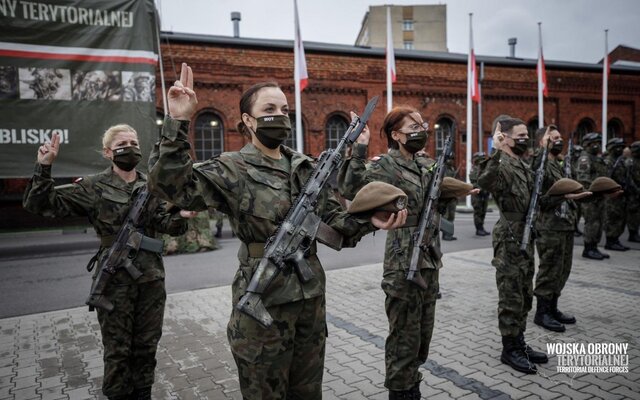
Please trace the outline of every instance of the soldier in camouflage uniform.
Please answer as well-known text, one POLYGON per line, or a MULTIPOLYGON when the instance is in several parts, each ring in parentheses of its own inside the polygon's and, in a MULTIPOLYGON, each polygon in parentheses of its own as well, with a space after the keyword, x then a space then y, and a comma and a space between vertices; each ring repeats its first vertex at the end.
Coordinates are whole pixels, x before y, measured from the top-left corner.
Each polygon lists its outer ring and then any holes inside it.
POLYGON ((203 252, 215 250, 219 247, 211 231, 210 220, 208 213, 202 212, 195 217, 189 220, 187 230, 183 235, 177 236, 171 236, 167 234, 163 235, 164 247, 164 254, 168 255, 177 254, 203 252))
POLYGON ((629 232, 628 242, 640 243, 640 236, 639 232, 640 222, 640 140, 632 143, 630 147, 632 157, 627 160, 627 174, 625 194, 627 197, 627 209, 628 221, 627 225, 629 232))
MULTIPOLYGON (((239 152, 227 152, 194 167, 189 154, 188 130, 190 117, 196 112, 197 99, 193 87, 193 77, 190 67, 183 63, 181 78, 168 92, 170 116, 166 117, 157 160, 150 170, 149 179, 151 190, 177 205, 197 210, 213 207, 226 214, 241 243, 238 255, 240 265, 232 283, 232 302, 234 306, 227 331, 232 353, 237 366, 243 399, 320 399, 322 395, 322 378, 327 327, 325 316, 325 276, 313 243, 306 257, 314 277, 306 283, 301 282, 293 269, 284 267, 264 293, 261 299, 275 322, 267 328, 235 308, 246 289, 262 257, 266 241, 274 234, 315 167, 311 158, 282 145, 291 131, 286 97, 276 83, 265 83, 252 86, 241 96, 240 107, 242 121, 238 126, 238 130, 252 139, 239 152)), ((344 212, 326 187, 315 210, 325 223, 343 236, 345 246, 354 246, 362 236, 378 228, 393 228, 404 223, 406 210, 395 214, 377 213, 370 219, 359 219, 344 212)))
MULTIPOLYGON (((96 308, 104 348, 104 374, 102 392, 110 399, 150 399, 156 361, 155 354, 162 331, 163 315, 166 296, 164 280, 165 275, 161 254, 141 249, 132 262, 143 275, 134 281, 124 268, 118 269, 107 285, 105 294, 115 307, 111 312, 96 308)), ((141 157, 136 131, 128 125, 117 125, 107 130, 103 139, 103 155, 114 163, 103 172, 77 180, 71 184, 55 187, 51 174, 52 164, 58 154, 60 138, 54 134, 51 143, 40 147, 34 174, 24 194, 23 206, 28 211, 50 217, 87 216, 101 239, 101 246, 96 258, 110 247, 140 190, 146 186, 146 177, 134 169, 141 157)), ((192 217, 191 213, 174 209, 169 213, 161 203, 153 212, 145 213, 144 234, 153 237, 158 231, 176 235, 186 231, 186 222, 182 217, 192 217)))
MULTIPOLYGON (((390 391, 389 399, 420 399, 419 385, 423 377, 418 368, 427 360, 434 323, 439 270, 442 266, 441 260, 428 253, 421 259, 420 272, 428 287, 424 289, 406 279, 412 252, 411 238, 424 203, 431 179, 434 161, 426 157, 414 155, 423 148, 427 138, 427 125, 415 109, 408 107, 396 107, 385 118, 382 129, 388 140, 389 152, 374 158, 370 164, 366 163, 369 135, 363 133, 353 147, 351 156, 342 167, 338 178, 340 193, 349 200, 368 182, 379 181, 391 184, 403 190, 408 196, 407 208, 409 212, 407 225, 388 234, 386 240, 382 286, 386 296, 385 307, 389 323, 389 334, 386 340, 385 351, 386 373, 385 385, 390 391)), ((441 212, 445 210, 447 202, 439 207, 441 212)), ((433 245, 439 247, 438 235, 433 245)), ((449 197, 443 188, 442 197, 449 197)), ((455 203, 455 197, 448 203, 455 203)))
MULTIPOLYGON (((455 215, 457 203, 457 201, 448 201, 446 211, 444 215, 444 218, 449 221, 453 224, 455 219, 455 215)), ((453 157, 447 161, 445 176, 449 177, 456 178, 457 172, 453 157)), ((451 234, 443 232, 442 239, 448 241, 453 241, 458 239, 451 234)))
MULTIPOLYGON (((594 196, 590 201, 581 203, 582 214, 585 220, 584 231, 584 249, 582 257, 598 260, 609 258, 608 254, 599 251, 597 247, 602 235, 604 210, 604 198, 600 196, 594 196)), ((608 175, 608 169, 603 159, 599 155, 602 138, 600 134, 596 133, 589 133, 583 136, 582 144, 584 149, 583 153, 578 160, 576 167, 576 180, 582 184, 584 188, 589 188, 595 178, 608 175)))
MULTIPOLYGON (((536 171, 542 160, 542 153, 541 148, 551 143, 545 165, 545 172, 541 190, 540 209, 535 226, 537 235, 536 244, 540 262, 535 281, 534 294, 537 300, 537 308, 534 320, 536 324, 550 330, 558 332, 565 332, 565 324, 572 324, 576 322, 575 317, 558 310, 557 303, 571 271, 576 211, 578 207, 574 200, 569 200, 561 196, 544 196, 555 182, 563 178, 563 169, 558 158, 564 147, 562 136, 555 125, 551 125, 546 128, 539 129, 536 134, 536 142, 540 147, 536 150, 533 166, 536 171), (548 140, 542 140, 546 136, 548 140)), ((575 199, 590 196, 588 192, 575 196, 575 199)))
MULTIPOLYGON (((577 175, 577 164, 580 157, 583 151, 583 147, 579 145, 574 144, 573 148, 573 152, 571 162, 571 170, 572 176, 571 174, 572 179, 575 179, 577 175)), ((579 237, 583 235, 583 233, 579 228, 579 223, 582 216, 582 208, 579 204, 576 210, 576 215, 574 231, 574 236, 579 237)))
MULTIPOLYGON (((472 196, 471 201, 473 207, 474 219, 474 224, 476 228, 476 236, 487 236, 491 234, 484 229, 484 222, 488 206, 489 192, 481 190, 477 195, 472 196)), ((479 164, 486 159, 486 155, 483 151, 474 153, 472 161, 473 165, 469 175, 470 181, 474 188, 478 188, 477 182, 479 170, 479 164)))
POLYGON ((520 241, 523 236, 526 216, 534 183, 534 179, 531 168, 522 160, 522 156, 527 152, 529 140, 526 124, 518 119, 503 116, 497 123, 492 142, 497 150, 482 164, 478 182, 481 189, 489 191, 495 200, 500 213, 500 218, 493 230, 493 240, 494 256, 492 263, 496 270, 496 280, 499 297, 498 312, 499 326, 503 347, 501 358, 502 362, 521 372, 533 374, 538 370, 534 363, 543 363, 548 361, 546 354, 534 351, 526 343, 524 337, 527 315, 532 306, 534 265, 533 240, 527 249, 528 257, 524 257, 520 251, 520 241))
MULTIPOLYGON (((619 238, 624 231, 626 218, 626 205, 627 195, 623 195, 605 199, 605 219, 604 228, 606 240, 605 249, 617 251, 626 251, 630 248, 620 243, 619 238)), ((607 143, 607 150, 608 154, 605 158, 605 163, 608 169, 608 176, 619 184, 626 190, 626 184, 627 174, 626 165, 622 154, 625 146, 624 141, 620 138, 612 138, 607 143)))

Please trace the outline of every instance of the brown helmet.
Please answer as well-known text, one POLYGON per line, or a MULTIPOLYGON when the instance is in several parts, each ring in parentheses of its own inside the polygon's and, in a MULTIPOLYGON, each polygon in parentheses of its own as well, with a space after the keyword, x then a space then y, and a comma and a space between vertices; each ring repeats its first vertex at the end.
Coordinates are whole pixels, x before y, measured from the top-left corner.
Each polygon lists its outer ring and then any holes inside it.
POLYGON ((607 177, 597 177, 592 183, 588 189, 595 194, 607 194, 616 192, 622 188, 618 183, 611 179, 607 177))
POLYGON ((576 193, 582 192, 584 189, 582 185, 578 182, 574 180, 567 178, 561 178, 552 185, 548 191, 546 195, 553 196, 562 196, 567 194, 576 193))
POLYGON ((358 192, 349 206, 347 211, 352 214, 368 212, 383 211, 397 212, 406 208, 408 198, 406 194, 400 189, 392 185, 379 181, 375 181, 367 184, 362 188, 358 192))

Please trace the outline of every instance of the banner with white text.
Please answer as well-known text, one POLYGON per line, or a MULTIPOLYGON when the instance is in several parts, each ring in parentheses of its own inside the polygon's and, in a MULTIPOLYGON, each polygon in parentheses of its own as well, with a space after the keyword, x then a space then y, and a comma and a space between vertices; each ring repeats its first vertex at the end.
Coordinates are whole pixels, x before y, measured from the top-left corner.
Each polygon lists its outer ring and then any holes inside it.
POLYGON ((104 131, 112 125, 123 123, 131 125, 137 130, 143 152, 146 158, 157 135, 155 120, 155 68, 158 56, 156 47, 154 5, 152 0, 0 0, 0 178, 27 177, 32 175, 38 146, 49 141, 54 132, 61 136, 60 152, 53 166, 53 175, 59 177, 76 177, 97 172, 109 165, 101 156, 101 138, 104 131))

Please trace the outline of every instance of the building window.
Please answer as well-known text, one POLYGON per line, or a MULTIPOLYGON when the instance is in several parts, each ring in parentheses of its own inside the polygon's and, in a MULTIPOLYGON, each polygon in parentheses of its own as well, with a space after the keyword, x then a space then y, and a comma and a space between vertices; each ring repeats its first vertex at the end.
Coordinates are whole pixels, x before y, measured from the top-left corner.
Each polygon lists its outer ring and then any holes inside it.
MULTIPOLYGON (((294 112, 289 112, 289 116, 292 128, 291 135, 285 140, 284 145, 293 149, 297 151, 297 145, 296 122, 296 116, 294 112)), ((304 126, 304 122, 302 120, 302 129, 303 145, 302 143, 303 151, 304 154, 304 134, 305 130, 304 126)))
POLYGON ((327 122, 325 129, 325 133, 326 137, 325 146, 326 149, 332 149, 336 148, 339 142, 344 135, 348 128, 349 124, 346 119, 338 115, 333 115, 327 122))
POLYGON ((450 135, 455 135, 454 126, 454 122, 450 118, 446 117, 439 118, 434 126, 436 143, 435 149, 435 153, 434 157, 439 156, 443 149, 446 138, 450 135))
POLYGON ((414 29, 414 21, 412 20, 406 19, 404 20, 403 21, 403 31, 413 31, 414 29))
POLYGON ((624 130, 622 124, 622 123, 619 119, 615 118, 610 120, 609 121, 607 125, 607 135, 608 139, 611 138, 623 138, 624 136, 624 130))
POLYGON ((582 138, 585 134, 590 133, 595 131, 595 122, 589 118, 583 118, 578 124, 576 131, 578 143, 582 143, 582 138))
POLYGON ((220 118, 211 112, 206 112, 201 114, 196 118, 195 125, 195 151, 196 161, 205 161, 223 152, 224 148, 223 133, 224 129, 220 118))
POLYGON ((403 48, 406 50, 413 50, 414 48, 414 42, 412 41, 404 41, 403 44, 403 48))

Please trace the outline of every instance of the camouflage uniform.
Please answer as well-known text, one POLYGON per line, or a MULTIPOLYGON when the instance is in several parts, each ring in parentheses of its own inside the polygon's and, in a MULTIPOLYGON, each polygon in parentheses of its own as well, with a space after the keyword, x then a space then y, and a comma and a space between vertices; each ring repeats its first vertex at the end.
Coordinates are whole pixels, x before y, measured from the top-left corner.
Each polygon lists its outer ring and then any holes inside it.
MULTIPOLYGON (((484 231, 484 222, 488 206, 489 193, 482 189, 479 194, 472 196, 471 201, 474 211, 474 222, 477 232, 484 231)), ((479 166, 475 161, 469 174, 470 183, 476 188, 479 188, 478 184, 479 166)), ((483 158, 476 158, 474 161, 485 159, 483 158)))
MULTIPOLYGON (((600 196, 593 196, 594 198, 589 201, 581 203, 582 215, 585 219, 584 232, 585 251, 592 248, 596 249, 602 235, 604 212, 604 198, 600 196)), ((576 180, 582 184, 587 190, 595 178, 602 176, 607 176, 607 167, 602 157, 586 153, 583 153, 578 160, 576 168, 576 180)))
POLYGON ((529 257, 525 258, 520 252, 520 245, 534 181, 531 168, 523 161, 498 150, 482 165, 478 183, 481 188, 490 192, 493 197, 500 212, 500 217, 493 230, 493 240, 494 256, 492 263, 496 270, 496 280, 499 297, 498 311, 499 329, 503 337, 515 337, 526 330, 527 314, 532 306, 534 265, 533 240, 527 250, 529 257))
MULTIPOLYGON (((386 340, 385 349, 386 372, 385 387, 394 391, 403 391, 411 389, 422 380, 422 375, 418 368, 427 360, 435 317, 436 296, 439 288, 438 275, 443 263, 427 254, 421 259, 420 272, 428 287, 427 291, 406 280, 412 249, 411 237, 416 228, 409 223, 410 226, 388 232, 386 240, 382 288, 386 295, 385 308, 389 323, 389 335, 386 340)), ((352 157, 343 165, 338 179, 340 192, 346 199, 352 199, 360 188, 371 181, 382 181, 393 185, 403 190, 408 197, 407 207, 409 220, 419 217, 432 175, 432 168, 434 161, 424 157, 416 157, 412 160, 406 160, 398 150, 391 149, 388 153, 375 158, 370 164, 366 164, 367 146, 355 143, 353 149, 352 157)), ((434 244, 440 246, 437 235, 434 244)), ((440 207, 441 213, 445 207, 440 207)))
MULTIPOLYGON (((161 336, 166 293, 164 283, 165 274, 161 254, 140 250, 132 263, 143 275, 134 281, 124 269, 119 269, 109 282, 105 294, 114 305, 114 311, 97 310, 104 348, 104 379, 102 389, 105 396, 113 397, 126 396, 134 390, 150 388, 154 381, 155 357, 158 342, 161 336)), ((109 168, 98 174, 79 179, 75 183, 54 187, 54 181, 51 177, 51 166, 36 164, 35 172, 24 194, 23 205, 28 211, 50 217, 87 216, 102 242, 98 255, 106 249, 117 233, 140 189, 146 185, 146 177, 139 172, 136 182, 126 183, 109 168)), ((177 209, 171 213, 166 211, 164 205, 159 205, 151 215, 147 215, 144 223, 146 236, 154 237, 158 231, 177 235, 186 231, 186 221, 177 214, 177 209)))
POLYGON ((640 142, 634 142, 631 147, 632 149, 632 157, 627 160, 627 185, 625 189, 625 195, 627 196, 628 218, 627 226, 629 231, 629 241, 636 242, 640 242, 639 230, 640 226, 640 142))
POLYGON ((164 247, 164 255, 188 253, 203 252, 215 250, 219 247, 211 231, 209 215, 207 212, 202 212, 188 220, 188 225, 187 232, 177 237, 173 237, 167 234, 163 235, 164 247))
MULTIPOLYGON (((308 261, 315 277, 303 284, 289 267, 280 272, 262 296, 263 302, 274 321, 270 328, 265 328, 249 316, 236 310, 235 306, 244 293, 261 259, 263 246, 276 230, 315 167, 312 159, 281 145, 282 158, 276 161, 264 155, 252 144, 248 144, 238 152, 226 153, 193 167, 189 154, 188 133, 189 122, 174 120, 167 116, 163 129, 163 136, 150 173, 150 186, 154 192, 180 206, 193 210, 203 210, 212 207, 227 214, 233 229, 242 243, 238 253, 240 265, 232 283, 232 303, 234 307, 227 329, 231 350, 238 368, 238 373, 243 399, 281 399, 285 398, 318 399, 322 398, 322 379, 327 328, 325 318, 325 274, 312 246, 308 261)), ((323 221, 342 234, 346 246, 354 246, 361 237, 375 229, 369 221, 357 219, 342 211, 339 205, 326 189, 319 200, 317 211, 323 221)))
MULTIPOLYGON (((615 198, 608 198, 604 200, 605 210, 604 228, 606 240, 606 244, 605 248, 609 249, 614 244, 619 244, 619 238, 624 231, 627 218, 626 211, 626 202, 627 196, 624 194, 615 198)), ((623 156, 615 157, 609 153, 605 158, 605 163, 608 169, 608 176, 626 189, 626 181, 627 174, 625 162, 623 156)))
MULTIPOLYGON (((447 201, 446 211, 444 215, 444 218, 449 221, 453 224, 455 219, 455 215, 457 203, 457 201, 447 201)), ((445 176, 448 177, 456 178, 456 174, 457 172, 455 167, 451 165, 447 164, 445 172, 445 176)), ((443 232, 443 238, 448 239, 456 239, 452 235, 448 235, 443 232)))

